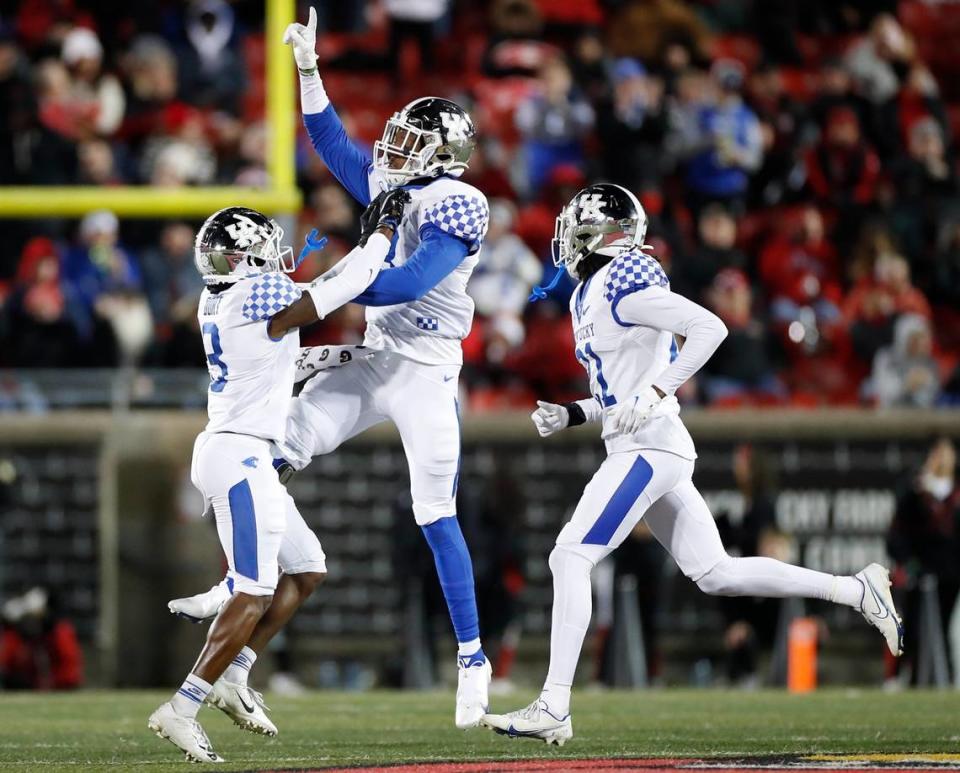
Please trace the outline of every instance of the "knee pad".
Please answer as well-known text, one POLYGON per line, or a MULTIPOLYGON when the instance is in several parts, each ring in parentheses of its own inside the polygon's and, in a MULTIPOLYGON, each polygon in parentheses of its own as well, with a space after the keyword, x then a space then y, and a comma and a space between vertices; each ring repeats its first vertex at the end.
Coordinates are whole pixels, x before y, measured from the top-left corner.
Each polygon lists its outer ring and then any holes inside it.
POLYGON ((717 595, 724 596, 735 595, 735 591, 731 569, 736 559, 728 555, 694 582, 701 591, 709 595, 717 595))
POLYGON ((571 544, 565 544, 557 543, 549 555, 548 564, 552 573, 556 576, 561 570, 579 568, 589 574, 603 556, 598 557, 592 556, 590 548, 594 548, 598 546, 586 546, 571 544))

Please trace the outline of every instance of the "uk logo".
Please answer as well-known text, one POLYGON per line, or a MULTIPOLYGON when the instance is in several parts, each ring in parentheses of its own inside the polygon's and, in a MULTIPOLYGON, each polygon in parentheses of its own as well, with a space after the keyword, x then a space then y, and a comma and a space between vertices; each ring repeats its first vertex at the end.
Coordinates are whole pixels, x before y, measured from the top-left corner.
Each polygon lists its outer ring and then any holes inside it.
POLYGON ((599 220, 604 217, 601 208, 605 203, 601 194, 594 193, 582 198, 579 203, 580 211, 581 220, 599 220))
POLYGON ((250 456, 242 461, 242 464, 248 467, 252 468, 256 468, 259 460, 254 456, 250 456))
POLYGON ((464 140, 468 138, 469 134, 469 126, 466 120, 462 115, 451 112, 440 112, 440 121, 446 130, 448 140, 464 140))
POLYGON ((263 241, 269 237, 269 231, 263 226, 256 223, 245 215, 235 214, 233 217, 236 222, 225 227, 227 232, 240 248, 247 248, 258 242, 263 241))

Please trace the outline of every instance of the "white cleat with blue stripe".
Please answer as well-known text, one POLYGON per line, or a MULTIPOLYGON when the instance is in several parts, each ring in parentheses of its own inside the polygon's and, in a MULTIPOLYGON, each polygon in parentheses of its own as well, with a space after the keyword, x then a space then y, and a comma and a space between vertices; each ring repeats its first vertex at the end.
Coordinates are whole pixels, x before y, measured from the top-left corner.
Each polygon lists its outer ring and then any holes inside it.
POLYGON ((891 583, 888 570, 879 564, 873 563, 854 576, 863 585, 863 593, 860 604, 860 610, 868 623, 879 630, 883 635, 890 651, 895 656, 902 656, 904 631, 902 621, 895 608, 890 589, 891 583))
POLYGON ((148 728, 161 738, 168 740, 184 752, 187 761, 198 763, 219 763, 225 761, 215 751, 205 732, 196 719, 182 716, 175 711, 172 704, 168 701, 155 710, 148 720, 148 728))
POLYGON ((526 708, 505 714, 485 714, 480 723, 492 729, 497 733, 512 738, 532 738, 560 746, 573 737, 571 716, 569 713, 562 717, 552 714, 544 700, 539 698, 526 708))

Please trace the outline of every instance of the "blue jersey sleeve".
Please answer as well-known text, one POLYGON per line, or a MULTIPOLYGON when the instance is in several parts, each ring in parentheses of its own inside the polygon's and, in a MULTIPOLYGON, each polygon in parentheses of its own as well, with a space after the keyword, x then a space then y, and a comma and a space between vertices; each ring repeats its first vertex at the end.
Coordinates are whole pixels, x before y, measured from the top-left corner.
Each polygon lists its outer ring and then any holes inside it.
POLYGON ((432 225, 425 225, 420 232, 421 243, 403 266, 382 270, 373 282, 354 302, 370 306, 387 306, 418 300, 453 271, 468 254, 469 248, 465 242, 432 225))
POLYGON ((331 103, 321 113, 304 114, 304 123, 313 146, 333 174, 355 199, 364 205, 370 204, 370 197, 368 176, 372 165, 370 157, 350 140, 337 113, 331 103))

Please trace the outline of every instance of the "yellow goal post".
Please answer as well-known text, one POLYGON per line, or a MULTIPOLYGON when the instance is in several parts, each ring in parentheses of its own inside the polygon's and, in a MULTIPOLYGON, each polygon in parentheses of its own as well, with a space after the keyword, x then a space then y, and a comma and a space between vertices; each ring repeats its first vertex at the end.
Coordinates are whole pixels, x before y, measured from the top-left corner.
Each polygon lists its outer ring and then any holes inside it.
POLYGON ((109 209, 121 217, 201 217, 226 206, 243 205, 276 215, 296 213, 301 204, 301 195, 295 183, 295 160, 296 114, 294 73, 290 53, 282 42, 283 30, 295 17, 295 0, 265 0, 266 110, 268 129, 267 169, 270 187, 218 186, 163 188, 143 185, 109 187, 87 186, 0 186, 0 218, 78 217, 94 210, 109 209))

